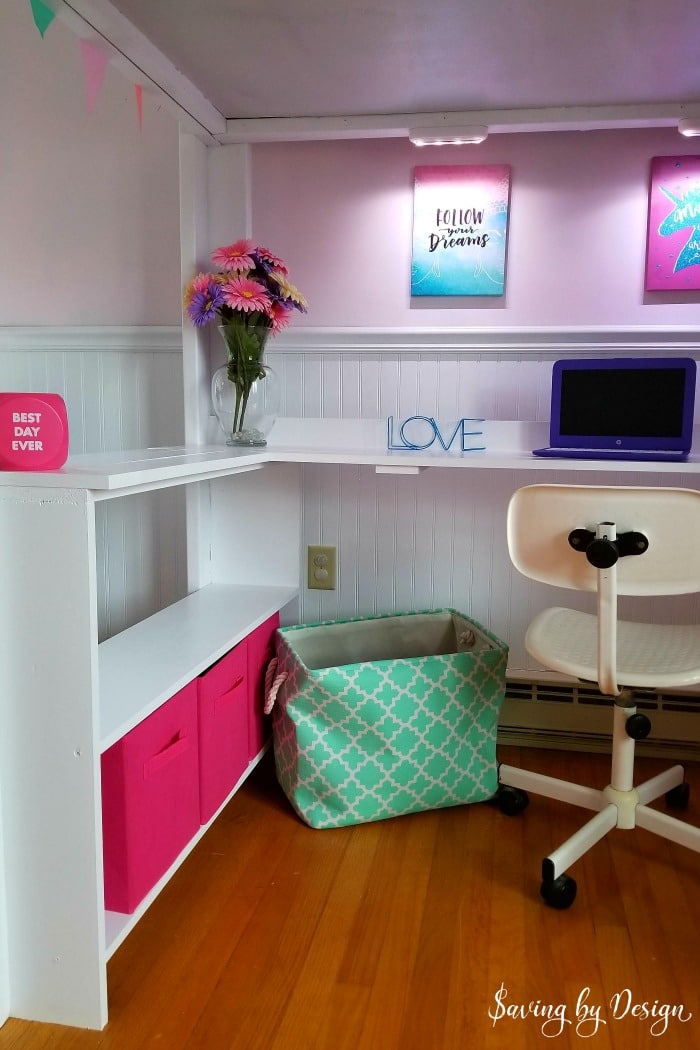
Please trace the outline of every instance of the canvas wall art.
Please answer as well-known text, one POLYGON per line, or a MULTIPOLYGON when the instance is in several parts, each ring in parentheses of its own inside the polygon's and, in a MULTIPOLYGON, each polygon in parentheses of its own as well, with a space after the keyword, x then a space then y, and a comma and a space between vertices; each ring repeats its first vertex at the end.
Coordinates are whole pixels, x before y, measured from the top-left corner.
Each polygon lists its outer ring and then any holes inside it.
POLYGON ((653 157, 651 164, 646 281, 646 290, 700 290, 700 156, 677 156, 672 157, 653 157))
POLYGON ((411 286, 411 296, 498 296, 504 294, 506 250, 510 187, 510 167, 506 165, 476 165, 472 166, 419 166, 414 169, 414 201, 411 286))

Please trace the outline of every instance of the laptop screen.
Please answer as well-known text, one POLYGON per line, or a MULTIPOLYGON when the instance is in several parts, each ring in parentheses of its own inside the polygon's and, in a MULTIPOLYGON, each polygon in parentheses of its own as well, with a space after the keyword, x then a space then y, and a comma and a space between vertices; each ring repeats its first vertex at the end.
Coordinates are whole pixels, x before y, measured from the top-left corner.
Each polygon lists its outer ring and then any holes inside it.
POLYGON ((550 440, 553 445, 596 449, 689 450, 692 444, 693 413, 695 392, 695 362, 691 359, 611 359, 564 360, 555 362, 553 373, 551 431, 550 440))

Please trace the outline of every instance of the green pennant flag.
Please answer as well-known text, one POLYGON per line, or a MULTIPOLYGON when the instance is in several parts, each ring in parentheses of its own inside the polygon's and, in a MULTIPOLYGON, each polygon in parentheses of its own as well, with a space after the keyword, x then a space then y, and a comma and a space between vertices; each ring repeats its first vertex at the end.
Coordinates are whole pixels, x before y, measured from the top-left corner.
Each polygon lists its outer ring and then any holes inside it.
POLYGON ((55 17, 55 11, 50 8, 43 0, 30 0, 34 21, 43 39, 47 29, 55 17))

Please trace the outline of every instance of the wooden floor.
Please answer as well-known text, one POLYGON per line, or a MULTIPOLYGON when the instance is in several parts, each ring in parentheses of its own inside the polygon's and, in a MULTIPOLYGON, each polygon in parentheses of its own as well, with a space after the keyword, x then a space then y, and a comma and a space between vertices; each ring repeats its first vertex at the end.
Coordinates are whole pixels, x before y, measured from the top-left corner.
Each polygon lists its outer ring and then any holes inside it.
MULTIPOLYGON (((110 1022, 103 1033, 9 1020, 0 1031, 0 1050, 86 1050, 90 1048, 205 1050, 465 1050, 469 1048, 591 1047, 624 1049, 700 1047, 700 856, 641 831, 615 831, 571 870, 580 887, 571 910, 555 912, 538 899, 540 859, 583 822, 584 812, 534 796, 524 815, 507 818, 489 803, 460 807, 341 830, 313 831, 297 820, 276 784, 272 762, 265 759, 109 963, 110 1022)), ((609 763, 603 756, 500 748, 500 760, 604 787, 609 763)), ((692 800, 687 816, 700 825, 700 768, 688 766, 692 800)), ((648 759, 637 764, 643 777, 666 767, 667 763, 648 759)))

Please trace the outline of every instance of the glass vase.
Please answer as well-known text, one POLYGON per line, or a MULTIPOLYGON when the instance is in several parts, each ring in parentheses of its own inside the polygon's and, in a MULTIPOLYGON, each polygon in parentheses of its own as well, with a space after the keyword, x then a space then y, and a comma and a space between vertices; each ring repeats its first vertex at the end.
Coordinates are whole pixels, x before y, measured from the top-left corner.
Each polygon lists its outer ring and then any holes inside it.
POLYGON ((280 386, 275 371, 263 362, 263 355, 270 328, 235 320, 219 327, 227 349, 227 363, 216 370, 212 378, 212 404, 219 423, 226 437, 226 444, 233 446, 264 446, 278 414, 280 386))

